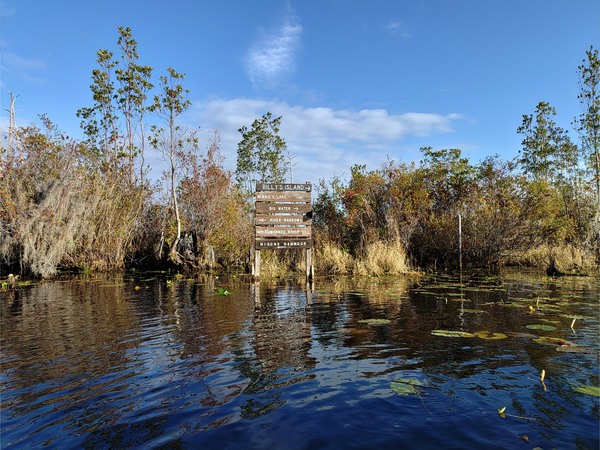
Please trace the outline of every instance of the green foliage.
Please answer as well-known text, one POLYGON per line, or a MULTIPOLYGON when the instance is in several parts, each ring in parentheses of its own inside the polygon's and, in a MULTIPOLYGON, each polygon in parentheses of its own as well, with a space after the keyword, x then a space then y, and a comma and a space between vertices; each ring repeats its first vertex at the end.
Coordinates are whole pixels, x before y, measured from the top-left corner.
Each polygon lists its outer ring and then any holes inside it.
POLYGON ((529 178, 537 180, 548 180, 557 183, 567 178, 571 170, 577 166, 578 160, 578 149, 570 140, 566 131, 557 126, 553 118, 556 114, 556 109, 546 102, 539 102, 536 108, 535 114, 524 115, 522 124, 516 131, 524 136, 522 143, 523 148, 520 153, 519 163, 525 173, 529 178))
POLYGON ((580 136, 586 162, 592 177, 596 193, 596 202, 600 210, 600 60, 598 56, 598 50, 591 47, 586 52, 586 58, 578 68, 579 77, 579 93, 578 98, 582 108, 582 112, 580 116, 574 120, 574 124, 580 136))
POLYGON ((183 159, 185 170, 178 189, 181 199, 183 220, 188 230, 196 236, 197 245, 196 252, 196 265, 212 269, 219 265, 231 267, 240 266, 248 260, 248 250, 252 236, 252 221, 244 199, 233 181, 231 172, 224 169, 224 161, 220 153, 218 135, 216 132, 204 158, 194 152, 186 153, 183 159))
MULTIPOLYGON (((40 118, 45 128, 23 127, 14 131, 15 145, 0 155, 0 264, 36 275, 51 276, 60 268, 116 269, 140 260, 164 262, 163 252, 168 246, 168 259, 176 264, 201 269, 247 266, 253 237, 252 211, 247 201, 257 181, 284 182, 287 170, 283 157, 288 145, 280 135, 281 117, 274 118, 269 111, 250 126, 241 126, 235 175, 224 168, 217 132, 205 155, 199 151, 197 134, 180 123, 181 116, 191 105, 182 82, 185 76, 170 68, 161 76, 151 104, 146 104, 153 88, 151 67, 138 64, 137 43, 128 27, 118 27, 117 55, 103 48, 97 52, 97 67, 92 72, 92 105, 76 111, 87 140, 79 143, 63 135, 45 115, 40 118), (159 195, 154 196, 145 178, 144 147, 146 140, 168 163, 159 195), (148 118, 152 123, 150 137, 144 136, 148 118)), ((548 102, 539 102, 533 114, 525 115, 517 132, 523 136, 522 149, 515 161, 504 161, 495 155, 473 165, 458 148, 445 149, 421 148, 422 158, 419 163, 398 163, 390 160, 374 171, 360 165, 351 166, 349 180, 320 181, 313 209, 316 248, 330 273, 403 273, 410 265, 405 256, 418 265, 456 267, 458 256, 457 215, 462 218, 462 253, 464 265, 492 267, 502 264, 512 255, 541 247, 549 265, 555 267, 561 250, 595 248, 600 262, 600 94, 600 64, 597 51, 591 46, 579 70, 581 114, 574 122, 582 142, 579 148, 555 122, 556 111, 548 102)), ((283 258, 292 265, 301 263, 294 253, 283 258)))
POLYGON ((236 177, 239 186, 248 193, 253 192, 255 182, 283 182, 285 177, 284 152, 287 148, 285 140, 279 136, 280 125, 282 117, 272 118, 271 111, 254 121, 250 130, 244 125, 238 130, 242 135, 242 140, 238 143, 236 177))

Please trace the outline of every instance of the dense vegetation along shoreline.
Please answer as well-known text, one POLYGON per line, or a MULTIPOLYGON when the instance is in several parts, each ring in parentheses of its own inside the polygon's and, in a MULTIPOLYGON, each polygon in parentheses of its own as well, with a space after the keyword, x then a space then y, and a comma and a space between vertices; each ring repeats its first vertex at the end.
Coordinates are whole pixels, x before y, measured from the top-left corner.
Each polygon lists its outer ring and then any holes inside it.
MULTIPOLYGON (((61 270, 117 271, 128 267, 172 267, 182 270, 248 270, 253 233, 253 186, 256 181, 284 182, 292 178, 293 159, 279 130, 282 119, 267 112, 248 127, 241 124, 236 173, 225 170, 217 130, 208 144, 200 142, 195 131, 181 124, 181 115, 191 106, 183 84, 185 77, 170 67, 154 86, 152 67, 138 64, 137 44, 129 28, 119 27, 118 58, 109 50, 98 50, 98 68, 92 72, 92 105, 77 111, 86 139, 76 140, 65 136, 47 116, 40 116, 42 126, 15 127, 12 116, 15 97, 11 97, 11 124, 3 136, 0 154, 0 274, 18 273, 22 276, 51 277, 61 270), (146 158, 149 147, 167 161, 167 169, 160 181, 149 180, 146 158)), ((600 261, 600 68, 597 49, 590 47, 578 69, 582 114, 573 121, 578 143, 553 121, 558 113, 548 102, 540 101, 532 114, 525 115, 517 131, 523 138, 519 155, 511 161, 492 156, 473 164, 459 149, 422 148, 420 162, 404 163, 390 159, 379 168, 351 167, 349 180, 320 180, 313 198, 316 274, 403 274, 417 267, 458 267, 458 216, 462 224, 462 259, 464 266, 489 267, 517 264, 543 268, 555 273, 597 269, 600 261)), ((263 274, 277 274, 302 268, 302 252, 265 253, 263 274)))

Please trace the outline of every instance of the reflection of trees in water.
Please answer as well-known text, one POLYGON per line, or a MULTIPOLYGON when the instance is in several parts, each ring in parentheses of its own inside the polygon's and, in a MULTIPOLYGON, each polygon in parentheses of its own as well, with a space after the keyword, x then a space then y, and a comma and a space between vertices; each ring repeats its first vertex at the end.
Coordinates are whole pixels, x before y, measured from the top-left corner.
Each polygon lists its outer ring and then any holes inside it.
MULTIPOLYGON (((541 280, 509 282, 486 281, 486 290, 477 289, 477 280, 465 279, 460 286, 448 278, 413 286, 413 279, 352 279, 318 280, 312 292, 295 279, 249 285, 248 281, 207 277, 190 280, 127 280, 123 278, 41 283, 5 294, 1 303, 2 357, 3 371, 12 393, 3 396, 3 407, 40 422, 44 409, 53 408, 55 426, 69 426, 81 435, 88 435, 85 445, 109 443, 114 446, 139 445, 143 439, 160 441, 160 434, 169 434, 181 411, 186 414, 185 424, 192 433, 214 428, 244 418, 255 418, 278 409, 289 399, 288 392, 336 384, 344 367, 356 369, 348 377, 394 377, 404 373, 421 374, 449 398, 457 388, 474 396, 494 395, 492 390, 541 389, 536 376, 522 370, 547 370, 549 389, 567 403, 574 400, 566 378, 597 386, 598 378, 588 379, 577 374, 578 368, 593 374, 598 355, 560 354, 553 347, 537 344, 529 337, 512 337, 494 342, 476 338, 456 339, 431 336, 431 329, 527 333, 526 324, 557 317, 558 312, 540 310, 531 315, 527 306, 541 296, 548 303, 562 302, 561 312, 588 314, 597 318, 597 284, 574 285, 572 280, 541 280), (526 298, 521 307, 507 307, 517 298, 526 298), (232 292, 227 296, 218 295, 219 286, 232 292), (324 360, 323 370, 313 370, 324 360), (370 324, 368 319, 386 319, 370 324)), ((598 329, 583 321, 575 336, 592 341, 598 334, 598 329)), ((552 397, 547 393, 533 391, 538 410, 552 407, 552 397)), ((564 336, 564 329, 554 334, 564 336)))

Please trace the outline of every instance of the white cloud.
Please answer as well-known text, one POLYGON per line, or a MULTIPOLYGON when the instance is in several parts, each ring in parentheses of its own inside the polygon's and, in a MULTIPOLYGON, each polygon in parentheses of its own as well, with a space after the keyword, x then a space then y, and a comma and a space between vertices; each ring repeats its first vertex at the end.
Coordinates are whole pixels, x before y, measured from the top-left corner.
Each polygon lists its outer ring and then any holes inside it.
POLYGON ((7 78, 6 75, 20 79, 32 85, 39 85, 45 83, 46 79, 40 76, 36 75, 36 73, 45 71, 47 67, 43 61, 36 59, 25 58, 10 52, 3 51, 1 57, 1 69, 2 89, 6 88, 5 78, 7 78))
POLYGON ((246 56, 246 68, 249 79, 255 87, 262 86, 269 86, 280 81, 280 79, 293 72, 295 68, 295 58, 296 52, 300 45, 300 40, 302 29, 294 15, 289 15, 284 21, 283 25, 273 33, 265 35, 255 44, 251 47, 246 56))
POLYGON ((329 179, 333 176, 347 175, 350 167, 356 164, 366 164, 369 169, 377 169, 390 154, 397 155, 403 139, 411 137, 424 137, 453 131, 453 123, 463 118, 460 114, 407 113, 394 115, 383 109, 364 109, 359 111, 324 107, 307 107, 290 105, 284 102, 250 99, 217 99, 205 102, 194 102, 192 122, 200 125, 206 132, 218 128, 221 138, 221 150, 231 171, 235 170, 238 143, 241 138, 238 129, 244 125, 250 127, 254 120, 269 112, 275 117, 282 116, 280 135, 285 139, 296 164, 294 171, 296 180, 317 182, 321 179, 329 179))
POLYGON ((406 38, 410 37, 409 33, 401 22, 396 20, 392 20, 386 24, 383 28, 392 36, 397 36, 402 38, 406 38))

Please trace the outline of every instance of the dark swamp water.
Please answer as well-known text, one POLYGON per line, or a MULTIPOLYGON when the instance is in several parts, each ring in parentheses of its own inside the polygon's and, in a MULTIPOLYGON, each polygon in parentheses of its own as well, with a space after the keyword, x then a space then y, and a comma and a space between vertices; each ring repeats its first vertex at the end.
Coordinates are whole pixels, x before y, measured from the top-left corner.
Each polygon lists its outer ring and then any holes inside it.
POLYGON ((417 282, 402 279, 316 280, 312 290, 295 278, 254 284, 243 278, 174 279, 170 276, 128 275, 112 279, 88 277, 34 284, 0 293, 1 365, 1 448, 102 448, 329 449, 345 448, 444 449, 599 449, 599 353, 600 279, 592 277, 565 277, 557 279, 507 272, 498 277, 433 275, 417 282))

